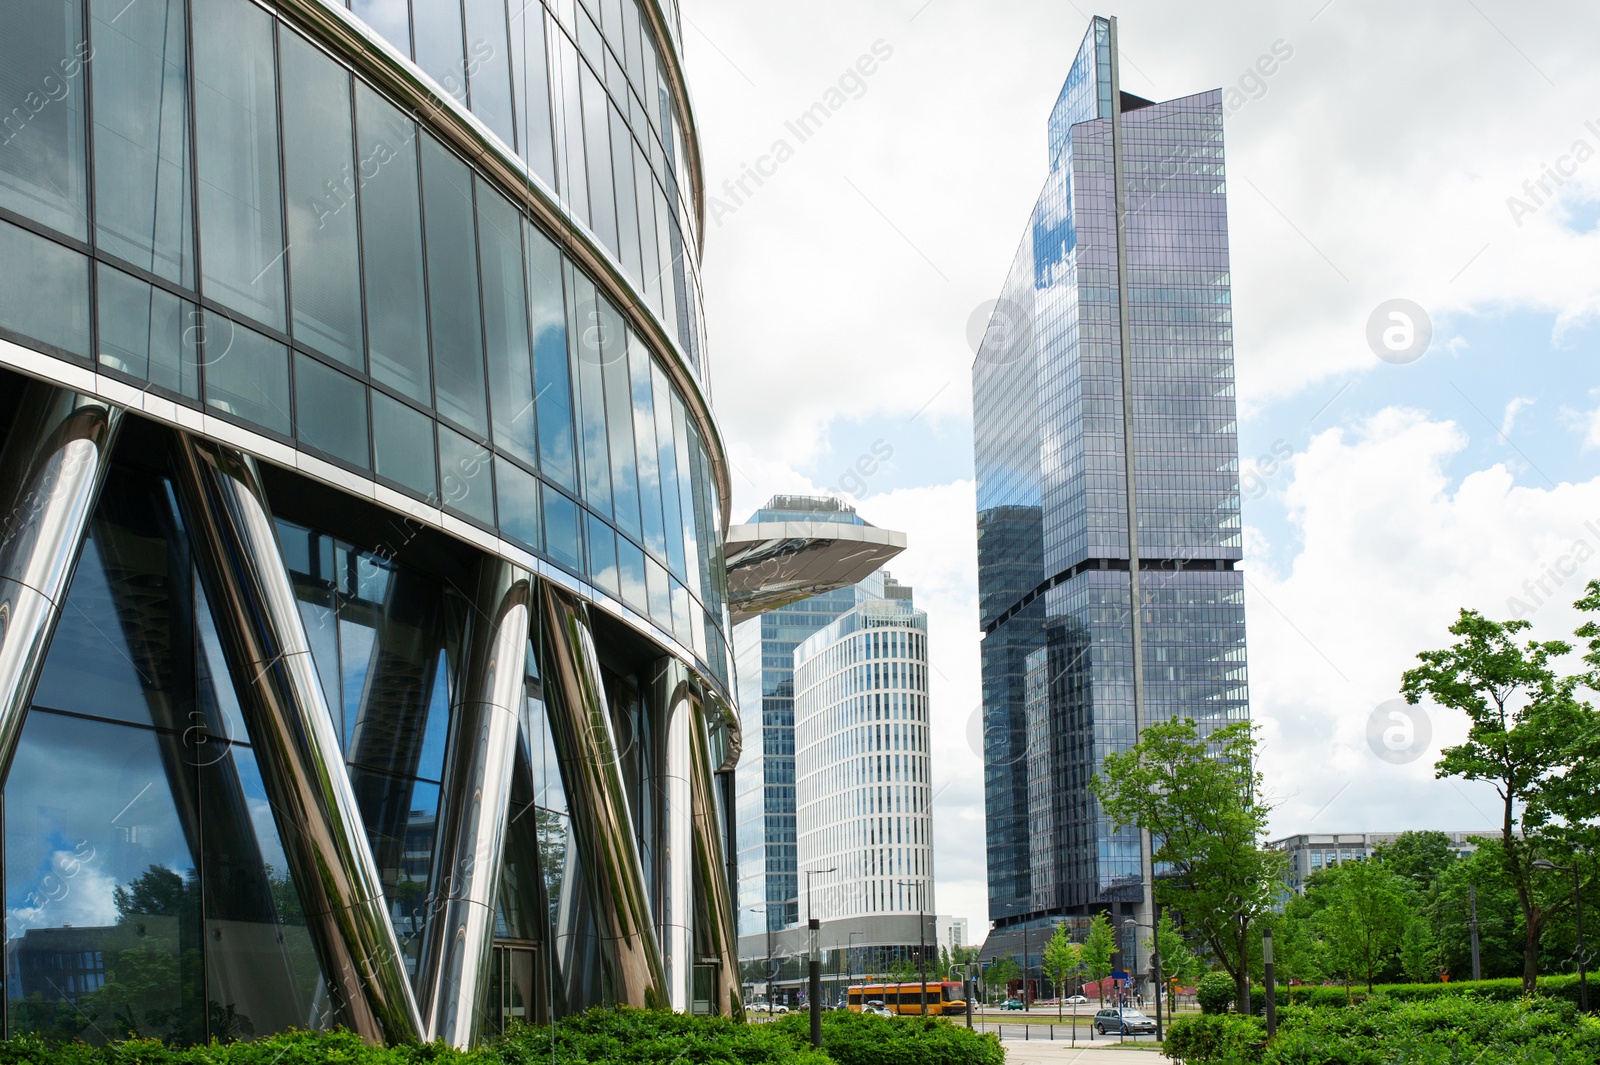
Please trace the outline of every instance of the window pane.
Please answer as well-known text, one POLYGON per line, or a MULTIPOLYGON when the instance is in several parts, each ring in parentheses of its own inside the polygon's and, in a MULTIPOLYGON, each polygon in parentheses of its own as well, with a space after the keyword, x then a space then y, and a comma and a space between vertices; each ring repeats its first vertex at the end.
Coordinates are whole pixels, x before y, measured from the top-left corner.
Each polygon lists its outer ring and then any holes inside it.
POLYGON ((543 488, 546 554, 555 562, 577 573, 584 573, 582 543, 582 531, 579 524, 579 508, 571 499, 546 484, 543 488))
POLYGON ((296 354, 296 433, 302 443, 364 469, 369 468, 368 455, 366 387, 360 382, 303 354, 296 354))
POLYGON ((431 137, 425 135, 422 148, 429 298, 436 383, 436 402, 439 412, 481 435, 488 435, 477 263, 475 245, 471 177, 466 164, 448 152, 431 137))
POLYGON ((374 91, 359 83, 356 89, 363 260, 372 378, 424 404, 432 404, 423 272, 423 244, 416 151, 416 126, 374 91))
POLYGON ((653 560, 646 558, 646 575, 651 618, 661 629, 669 633, 674 631, 670 587, 668 573, 653 560))
MULTIPOLYGON (((653 364, 651 368, 658 448, 658 471, 662 484, 664 519, 667 543, 667 562, 672 571, 681 574, 685 572, 685 559, 683 529, 681 518, 681 495, 672 418, 672 401, 674 396, 663 369, 653 364)), ((683 492, 687 490, 687 485, 682 485, 683 492)))
POLYGON ((204 357, 207 404, 286 436, 290 433, 288 352, 286 346, 208 310, 204 317, 204 357))
POLYGON ((0 155, 0 205, 80 239, 87 239, 86 187, 82 79, 82 66, 88 48, 83 38, 80 4, 74 0, 32 0, 26 3, 8 3, 4 10, 5 33, 0 34, 0 114, 4 118, 0 155))
POLYGON ((502 196, 482 182, 478 182, 478 222, 479 254, 483 279, 484 323, 490 375, 495 440, 499 445, 531 465, 537 462, 534 400, 528 339, 527 299, 524 287, 520 213, 502 196))
POLYGON ((559 192, 577 218, 588 220, 589 212, 584 154, 584 138, 579 69, 581 65, 575 46, 564 33, 552 31, 550 36, 554 69, 560 79, 552 78, 552 89, 555 96, 553 114, 559 119, 555 140, 557 155, 557 172, 561 182, 559 192))
POLYGON ((197 344, 200 318, 194 305, 134 277, 100 264, 98 268, 97 310, 99 326, 99 362, 179 394, 199 399, 197 344))
POLYGON ((205 1012, 199 985, 198 867, 199 827, 186 801, 195 796, 193 754, 177 735, 32 711, 28 718, 5 789, 8 987, 11 1030, 103 1043, 109 1034, 142 1036, 184 1043, 204 1039, 205 1012))
POLYGON ((374 390, 372 394, 373 414, 373 439, 377 473, 405 487, 425 499, 437 501, 432 420, 425 415, 388 396, 374 390))
POLYGON ((611 148, 614 162, 615 200, 617 211, 618 244, 622 261, 627 272, 642 288, 643 280, 636 199, 633 181, 633 141, 623 118, 615 107, 609 107, 611 148))
POLYGON ((358 251, 350 75, 296 33, 280 33, 284 127, 284 157, 294 338, 356 369, 363 369, 360 278, 358 251))
POLYGON ((281 221, 272 17, 246 0, 194 0, 193 23, 200 222, 204 295, 273 327, 286 329, 282 260, 285 248, 281 221))
POLYGON ((572 492, 577 490, 572 398, 569 365, 566 306, 563 294, 561 257, 553 243, 531 224, 524 225, 528 264, 529 304, 533 344, 540 470, 548 478, 572 492))
POLYGON ((618 539, 619 573, 621 596, 626 604, 643 616, 649 616, 649 605, 645 572, 645 557, 642 550, 625 539, 618 539))
POLYGON ((496 457, 496 485, 499 527, 502 533, 519 541, 537 552, 540 548, 539 482, 536 478, 503 457, 496 457))
POLYGON ((590 580, 598 587, 615 596, 620 595, 617 568, 617 536, 612 527, 596 515, 587 514, 588 534, 588 555, 590 580))
POLYGON ((464 105, 467 101, 466 88, 463 75, 465 69, 462 13, 459 0, 419 0, 412 5, 415 30, 415 59, 418 66, 437 81, 452 96, 464 105))
POLYGON ((582 87, 582 108, 590 206, 589 222, 591 227, 604 245, 619 258, 616 212, 614 199, 608 115, 610 108, 604 89, 588 66, 580 64, 582 87))
POLYGON ((89 278, 87 258, 74 251, 8 223, 0 222, 0 311, 0 328, 84 357, 89 357, 89 278))
POLYGON ((699 583, 699 545, 696 522, 697 488, 688 437, 689 431, 682 400, 674 393, 671 398, 673 428, 678 474, 684 544, 685 571, 681 575, 689 585, 698 587, 699 583))
POLYGON ((632 414, 637 456, 637 471, 645 546, 659 558, 666 558, 666 544, 651 375, 652 360, 648 349, 638 337, 630 332, 628 338, 628 364, 632 401, 632 414))
POLYGON ((493 497, 490 453, 486 447, 441 425, 438 429, 439 439, 440 480, 444 505, 486 525, 492 525, 494 521, 493 497))
POLYGON ((468 73, 472 112, 509 145, 515 147, 515 131, 512 116, 507 34, 507 0, 465 0, 468 61, 465 68, 468 73))
POLYGON ((602 367, 603 350, 602 333, 604 326, 597 309, 595 287, 588 278, 567 264, 568 286, 572 301, 572 329, 571 342, 576 373, 577 404, 581 436, 584 499, 592 508, 608 516, 611 512, 611 492, 602 367))
POLYGON ((352 0, 350 6, 353 13, 369 25, 407 57, 412 55, 408 6, 405 0, 352 0))
POLYGON ((515 95, 519 137, 519 152, 533 170, 552 187, 556 187, 552 138, 549 79, 544 8, 540 3, 515 1, 510 21, 512 48, 513 91, 515 95))
POLYGON ((632 398, 627 355, 628 334, 616 309, 603 296, 596 302, 600 313, 603 362, 602 371, 604 382, 614 498, 614 509, 617 525, 636 539, 642 538, 637 471, 635 466, 632 398))
POLYGON ((656 221, 654 213, 653 180, 643 151, 635 144, 633 148, 635 190, 640 241, 642 283, 648 304, 659 313, 661 308, 662 286, 662 268, 660 263, 656 221))
POLYGON ((188 94, 184 0, 146 0, 128 7, 127 0, 93 0, 96 211, 97 242, 104 250, 189 289, 195 288, 189 151, 188 94))

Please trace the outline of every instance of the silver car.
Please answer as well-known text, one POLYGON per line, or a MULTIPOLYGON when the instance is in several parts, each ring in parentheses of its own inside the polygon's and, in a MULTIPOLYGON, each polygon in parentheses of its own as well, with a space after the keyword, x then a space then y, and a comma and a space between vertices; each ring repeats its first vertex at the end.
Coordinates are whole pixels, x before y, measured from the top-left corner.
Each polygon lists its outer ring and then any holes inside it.
POLYGON ((1097 1012, 1093 1021, 1094 1030, 1101 1035, 1112 1033, 1135 1035, 1144 1034, 1154 1034, 1156 1026, 1154 1021, 1146 1015, 1135 1009, 1106 1008, 1097 1012))

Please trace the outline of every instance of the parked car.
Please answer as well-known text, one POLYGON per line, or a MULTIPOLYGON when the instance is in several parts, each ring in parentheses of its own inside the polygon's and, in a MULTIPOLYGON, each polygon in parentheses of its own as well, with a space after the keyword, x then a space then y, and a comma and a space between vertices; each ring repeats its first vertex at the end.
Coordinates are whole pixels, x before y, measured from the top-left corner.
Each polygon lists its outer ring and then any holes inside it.
POLYGON ((1006 1010, 1013 1010, 1018 1011, 1023 1010, 1024 1004, 1019 1000, 1007 998, 1001 1005, 1001 1009, 1006 1010))
POLYGON ((1092 1025, 1096 1032, 1102 1035, 1114 1032, 1122 1034, 1153 1034, 1155 1030, 1155 1021, 1136 1009, 1105 1008, 1097 1012, 1092 1025))
POLYGON ((1067 1005, 1078 1005, 1087 1004, 1090 1000, 1085 996, 1080 994, 1070 996, 1063 1000, 1067 1005))
POLYGON ((769 1012, 776 1014, 787 1014, 791 1011, 788 1006, 782 1003, 774 1003, 769 1007, 769 1012))

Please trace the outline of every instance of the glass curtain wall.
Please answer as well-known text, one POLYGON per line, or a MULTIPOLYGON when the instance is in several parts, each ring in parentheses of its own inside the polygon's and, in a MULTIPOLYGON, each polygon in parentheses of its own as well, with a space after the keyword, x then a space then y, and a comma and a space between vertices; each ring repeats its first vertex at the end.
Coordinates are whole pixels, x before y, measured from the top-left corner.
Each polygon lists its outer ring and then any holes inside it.
MULTIPOLYGON (((493 185, 306 37, 249 0, 40 0, 8 9, 0 50, 0 242, 0 336, 83 364, 151 393, 263 433, 500 534, 598 586, 679 640, 725 685, 729 680, 719 518, 705 443, 664 370, 608 297, 493 185)), ((682 207, 671 161, 683 136, 634 0, 609 4, 601 15, 565 4, 566 25, 534 4, 511 16, 500 3, 418 3, 411 19, 420 48, 460 37, 467 61, 429 59, 435 77, 463 73, 462 89, 498 131, 528 145, 530 166, 543 159, 540 137, 553 137, 553 159, 593 178, 563 145, 585 143, 633 176, 588 182, 590 204, 624 190, 638 209, 608 209, 630 245, 611 249, 631 269, 651 228, 681 256, 639 271, 662 282, 683 271, 682 207), (535 77, 566 64, 584 73, 552 97, 535 77)), ((360 4, 388 34, 408 24, 360 4)))

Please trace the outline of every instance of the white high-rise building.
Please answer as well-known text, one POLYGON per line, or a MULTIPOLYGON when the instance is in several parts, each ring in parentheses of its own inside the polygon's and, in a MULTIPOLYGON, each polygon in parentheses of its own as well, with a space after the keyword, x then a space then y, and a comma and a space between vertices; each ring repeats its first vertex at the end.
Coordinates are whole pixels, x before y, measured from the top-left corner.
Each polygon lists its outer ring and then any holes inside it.
POLYGON ((931 841, 927 615, 913 606, 911 589, 884 574, 884 599, 868 599, 800 644, 794 652, 794 700, 797 849, 802 923, 813 914, 823 922, 823 942, 846 921, 856 930, 858 947, 936 948, 933 851, 931 841), (903 921, 881 921, 881 917, 922 917, 927 926, 920 935, 913 921, 907 937, 903 921))

